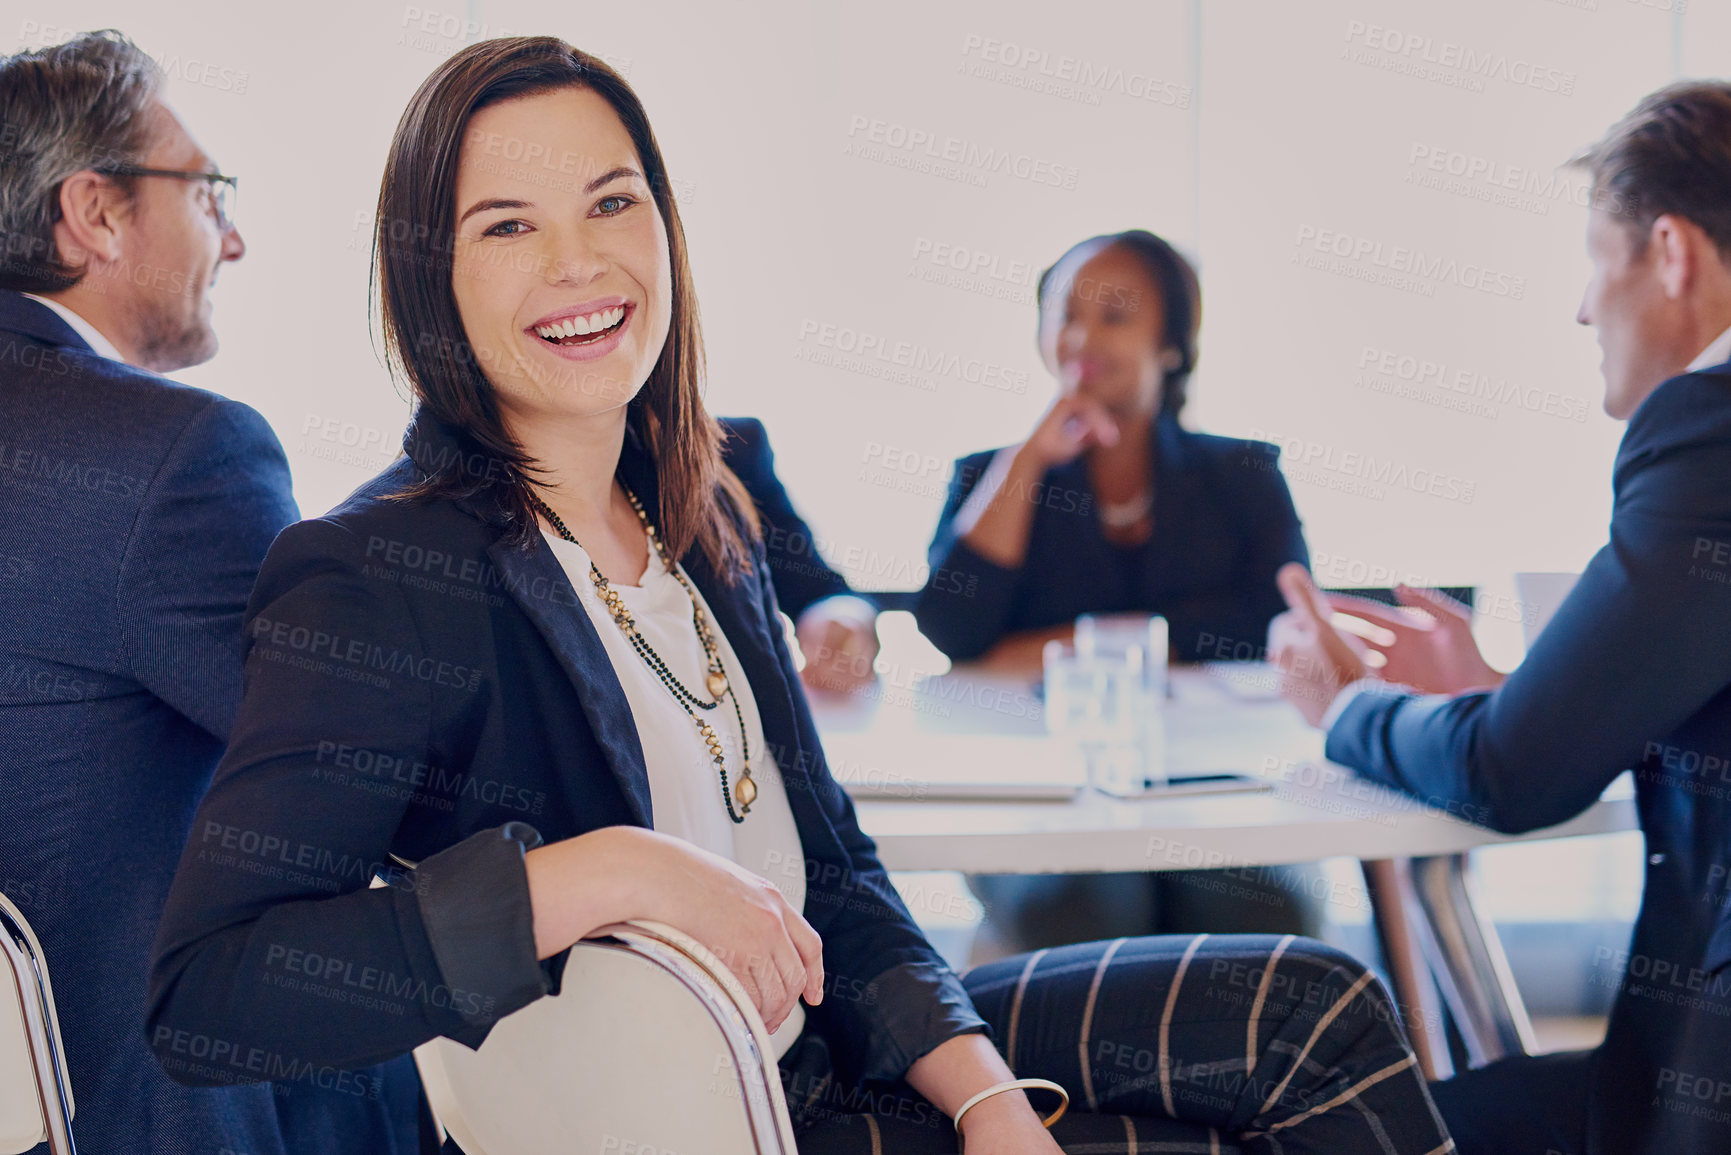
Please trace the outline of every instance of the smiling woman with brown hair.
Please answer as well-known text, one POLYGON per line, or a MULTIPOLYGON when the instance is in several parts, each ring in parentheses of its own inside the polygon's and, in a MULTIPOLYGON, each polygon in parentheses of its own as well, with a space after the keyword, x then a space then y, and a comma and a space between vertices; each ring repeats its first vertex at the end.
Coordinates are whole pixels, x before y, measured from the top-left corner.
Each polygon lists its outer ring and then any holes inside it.
POLYGON ((1431 1153, 1446 1143, 1383 991, 1359 964, 1323 946, 1289 939, 1141 939, 1076 946, 954 976, 914 924, 826 765, 785 638, 749 507, 718 459, 715 427, 699 400, 701 352, 689 268, 664 163, 637 96, 602 62, 550 37, 476 43, 442 64, 417 93, 393 140, 379 212, 377 284, 392 361, 420 401, 401 460, 329 515, 285 530, 268 556, 249 610, 246 693, 229 747, 180 866, 157 948, 149 1028, 165 1067, 189 1083, 258 1077, 258 1067, 189 1063, 185 1039, 222 1040, 218 1054, 341 1067, 401 1054, 438 1035, 477 1046, 498 1020, 554 989, 568 948, 592 929, 627 918, 657 919, 698 938, 736 972, 770 1026, 785 1078, 812 1093, 791 1097, 802 1151, 955 1149, 958 1112, 970 1151, 1038 1155, 1169 1137, 1207 1144, 1241 1133, 1248 1150, 1431 1153), (293 976, 308 955, 392 980, 377 997, 337 1005, 293 976), (1045 1131, 1010 1067, 1066 1084, 1079 1108, 1045 1131))

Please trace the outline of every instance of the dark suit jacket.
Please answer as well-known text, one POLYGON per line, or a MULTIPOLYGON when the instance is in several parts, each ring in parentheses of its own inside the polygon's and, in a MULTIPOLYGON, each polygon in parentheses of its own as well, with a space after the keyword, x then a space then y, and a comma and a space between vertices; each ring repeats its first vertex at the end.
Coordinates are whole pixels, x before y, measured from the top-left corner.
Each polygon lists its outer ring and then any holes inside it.
POLYGON ((774 469, 774 458, 763 423, 753 418, 721 418, 724 434, 723 459, 749 491, 757 507, 772 580, 781 609, 796 621, 801 613, 823 598, 853 593, 846 579, 828 565, 818 550, 813 533, 793 505, 774 469))
POLYGON ((1143 612, 1166 616, 1172 650, 1182 660, 1260 657, 1269 622, 1284 606, 1273 576, 1286 561, 1309 562, 1300 523, 1278 464, 1278 448, 1270 444, 1188 432, 1173 418, 1160 418, 1152 427, 1155 503, 1150 541, 1126 549, 1104 538, 1084 458, 1051 469, 1026 499, 1035 504, 1027 555, 1020 568, 1006 568, 977 554, 954 532, 955 517, 997 451, 983 451, 958 460, 929 554, 930 575, 914 609, 921 630, 950 657, 961 660, 979 656, 1007 634, 1067 623, 1082 613, 1143 612))
POLYGON ((1731 1150, 1731 929, 1731 364, 1664 382, 1632 416, 1616 458, 1611 536, 1519 666, 1498 691, 1454 697, 1417 697, 1391 689, 1354 698, 1328 733, 1328 758, 1499 830, 1524 831, 1557 823, 1587 808, 1614 778, 1632 767, 1648 853, 1644 899, 1629 952, 1606 950, 1594 958, 1595 980, 1620 985, 1606 1041, 1595 1059, 1589 1152, 1650 1155, 1731 1150))
MULTIPOLYGON (((149 950, 195 807, 212 774, 241 693, 241 615, 268 543, 296 514, 284 452, 266 422, 250 407, 98 356, 50 309, 15 292, 0 291, 0 773, 6 782, 0 836, 0 884, 39 934, 53 981, 77 1110, 74 1133, 82 1149, 97 1152, 283 1152, 275 1100, 326 1115, 322 1091, 257 1087, 193 1092, 167 1079, 143 1041, 149 950)), ((388 1149, 368 1127, 382 1122, 382 1100, 342 1115, 351 1151, 388 1149)), ((340 1150, 310 1142, 298 1150, 340 1150)))
MULTIPOLYGON (((159 1054, 178 1078, 265 1077, 277 1067, 339 1068, 399 1055, 440 1034, 476 1046, 499 1018, 558 987, 564 955, 536 962, 523 848, 614 825, 652 826, 650 787, 631 712, 601 640, 555 556, 538 534, 525 550, 505 543, 502 509, 486 495, 460 501, 389 501, 411 481, 450 468, 484 477, 489 465, 451 430, 422 415, 411 426, 399 461, 326 517, 291 526, 272 545, 247 612, 246 689, 228 749, 199 813, 164 915, 152 983, 150 1023, 159 1054), (220 1040, 223 1062, 191 1063, 198 1039, 220 1040), (412 873, 391 872, 392 855, 419 865, 412 873), (374 872, 390 875, 392 886, 367 889, 374 872)), ((682 560, 734 649, 756 698, 766 739, 783 775, 806 858, 806 916, 824 940, 828 995, 807 1017, 854 1073, 890 1079, 947 1037, 985 1028, 959 984, 913 923, 829 771, 782 631, 761 545, 752 570, 728 586, 695 549, 682 560)), ((618 471, 651 511, 659 507, 653 466, 630 435, 618 471)))

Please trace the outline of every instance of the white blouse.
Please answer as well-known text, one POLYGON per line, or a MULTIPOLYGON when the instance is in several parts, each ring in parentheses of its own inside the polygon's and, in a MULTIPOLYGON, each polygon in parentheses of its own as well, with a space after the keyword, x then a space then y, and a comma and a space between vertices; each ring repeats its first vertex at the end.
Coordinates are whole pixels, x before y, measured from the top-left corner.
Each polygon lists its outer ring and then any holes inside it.
MULTIPOLYGON (((691 586, 712 628, 721 660, 744 718, 757 797, 743 823, 735 824, 727 813, 715 764, 694 721, 627 639, 600 598, 590 575, 591 558, 583 548, 543 529, 543 534, 575 589, 605 647, 629 705, 644 756, 651 795, 653 827, 729 859, 775 884, 793 909, 803 913, 806 883, 803 849, 779 771, 764 737, 754 696, 735 653, 701 593, 691 586)), ((692 621, 692 598, 666 567, 651 544, 648 566, 638 587, 608 582, 626 602, 641 636, 687 688, 706 700, 707 658, 692 621)), ((730 791, 736 788, 743 765, 739 723, 728 697, 715 710, 696 710, 715 729, 723 744, 730 791)), ((804 1006, 798 1003, 771 1039, 778 1058, 787 1051, 803 1026, 804 1006)))

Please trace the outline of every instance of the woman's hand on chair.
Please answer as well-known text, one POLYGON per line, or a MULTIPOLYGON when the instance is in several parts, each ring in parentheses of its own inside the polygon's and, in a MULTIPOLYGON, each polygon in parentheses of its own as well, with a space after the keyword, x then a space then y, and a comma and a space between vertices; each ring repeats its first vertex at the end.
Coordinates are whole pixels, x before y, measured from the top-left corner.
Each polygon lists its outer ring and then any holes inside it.
MULTIPOLYGON (((661 921, 695 938, 716 955, 742 983, 770 1031, 780 1027, 802 995, 816 1006, 823 997, 822 943, 818 935, 772 883, 724 858, 683 840, 638 827, 610 827, 530 851, 526 857, 539 958, 549 957, 601 926, 633 917, 661 921)), ((805 869, 801 861, 790 863, 790 869, 805 869)))
MULTIPOLYGON (((814 1006, 823 998, 822 942, 816 932, 774 884, 725 858, 672 838, 676 852, 661 860, 665 882, 661 894, 670 901, 668 914, 652 915, 694 936, 722 960, 746 988, 771 1032, 780 1027, 802 995, 814 1006)), ((803 872, 804 860, 791 864, 803 872)))

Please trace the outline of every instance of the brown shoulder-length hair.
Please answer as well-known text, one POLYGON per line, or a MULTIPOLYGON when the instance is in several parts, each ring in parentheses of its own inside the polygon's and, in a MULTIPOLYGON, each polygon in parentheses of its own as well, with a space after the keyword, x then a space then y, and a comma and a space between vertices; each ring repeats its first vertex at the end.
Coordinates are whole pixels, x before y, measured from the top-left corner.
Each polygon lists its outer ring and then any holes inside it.
POLYGON ((374 232, 372 287, 390 370, 410 387, 422 411, 457 429, 486 459, 489 468, 446 467, 399 495, 405 499, 463 499, 489 491, 508 519, 507 540, 522 546, 534 540, 537 522, 530 501, 533 475, 542 469, 507 432, 493 387, 467 338, 452 289, 458 156, 471 118, 478 110, 503 101, 569 88, 588 88, 611 104, 633 142, 668 237, 672 292, 670 330, 660 357, 628 409, 627 421, 653 460, 659 483, 658 531, 675 558, 697 545, 711 566, 728 581, 751 563, 748 537, 759 533, 755 508, 743 486, 721 460, 722 429, 701 403, 704 362, 698 311, 681 221, 659 148, 642 104, 625 80, 600 59, 553 37, 509 37, 475 43, 452 55, 427 78, 406 108, 393 137, 381 186, 374 232), (723 492, 738 519, 723 508, 723 492))

